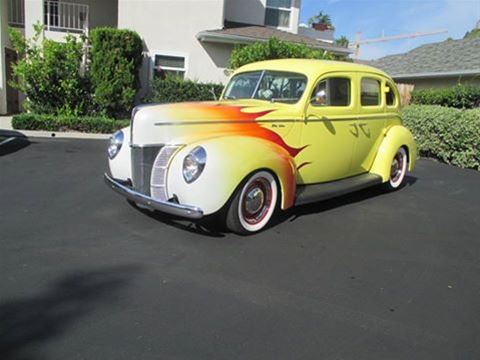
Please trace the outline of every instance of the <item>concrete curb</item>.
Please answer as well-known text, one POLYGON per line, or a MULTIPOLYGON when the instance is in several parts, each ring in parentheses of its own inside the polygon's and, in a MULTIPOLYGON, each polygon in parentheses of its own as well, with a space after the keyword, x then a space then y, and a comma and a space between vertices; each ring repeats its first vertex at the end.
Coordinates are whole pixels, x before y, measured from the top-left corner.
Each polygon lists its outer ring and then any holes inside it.
POLYGON ((26 137, 49 138, 72 139, 108 139, 112 134, 85 133, 75 132, 54 132, 44 131, 22 130, 18 130, 14 129, 11 125, 11 117, 7 116, 2 116, 0 119, 0 134, 5 136, 16 137, 26 137))

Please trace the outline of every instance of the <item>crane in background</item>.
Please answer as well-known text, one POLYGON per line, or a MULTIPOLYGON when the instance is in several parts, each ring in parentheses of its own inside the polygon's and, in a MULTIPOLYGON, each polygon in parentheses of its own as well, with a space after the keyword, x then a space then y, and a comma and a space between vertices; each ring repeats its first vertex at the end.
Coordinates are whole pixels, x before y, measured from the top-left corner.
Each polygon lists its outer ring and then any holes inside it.
POLYGON ((355 41, 349 46, 354 49, 354 59, 358 59, 360 52, 360 45, 364 44, 368 44, 380 42, 384 42, 403 39, 414 38, 423 36, 427 36, 439 34, 444 33, 448 33, 448 29, 441 29, 437 30, 423 32, 418 32, 406 34, 402 34, 391 36, 387 36, 382 35, 382 37, 369 39, 361 40, 361 33, 357 31, 355 41))

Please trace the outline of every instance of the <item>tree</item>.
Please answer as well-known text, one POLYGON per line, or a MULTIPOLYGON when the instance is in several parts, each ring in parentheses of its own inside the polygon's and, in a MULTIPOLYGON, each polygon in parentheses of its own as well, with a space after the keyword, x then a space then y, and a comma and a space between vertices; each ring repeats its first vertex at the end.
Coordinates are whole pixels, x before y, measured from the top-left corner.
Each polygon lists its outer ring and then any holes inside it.
POLYGON ((252 44, 244 46, 237 45, 232 52, 229 63, 231 68, 234 69, 250 63, 266 60, 292 58, 319 59, 333 60, 334 59, 341 59, 326 51, 322 50, 313 49, 304 44, 296 44, 283 41, 275 38, 271 38, 266 42, 256 42, 252 44))
POLYGON ((90 34, 91 49, 90 54, 90 76, 94 93, 93 94, 93 100, 98 112, 111 117, 122 118, 128 117, 129 113, 133 107, 136 95, 140 85, 139 78, 139 71, 142 61, 143 44, 141 38, 136 32, 129 30, 110 28, 95 28, 90 34))
POLYGON ((480 28, 476 28, 469 31, 465 34, 464 39, 479 38, 480 38, 480 28))
POLYGON ((10 82, 11 86, 22 92, 26 97, 24 107, 31 112, 68 115, 83 115, 88 112, 91 105, 91 101, 88 78, 80 70, 82 60, 85 38, 78 39, 70 35, 66 35, 64 44, 42 38, 43 26, 39 24, 34 25, 35 35, 31 40, 26 39, 21 33, 14 29, 10 29, 9 33, 12 44, 20 59, 12 66, 13 70, 14 80, 10 82))
POLYGON ((342 47, 346 47, 346 49, 349 45, 349 41, 345 36, 341 36, 341 37, 335 40, 335 44, 342 47))
POLYGON ((317 23, 326 25, 329 29, 334 29, 330 15, 322 12, 324 11, 320 11, 318 14, 309 18, 308 23, 310 25, 317 23))

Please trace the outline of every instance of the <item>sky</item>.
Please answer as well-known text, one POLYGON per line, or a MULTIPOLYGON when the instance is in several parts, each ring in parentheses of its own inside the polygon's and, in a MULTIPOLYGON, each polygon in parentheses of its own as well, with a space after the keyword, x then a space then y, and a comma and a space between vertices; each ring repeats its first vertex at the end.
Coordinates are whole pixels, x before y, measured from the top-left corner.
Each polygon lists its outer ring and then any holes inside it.
POLYGON ((351 41, 355 39, 356 32, 361 32, 361 39, 379 38, 384 31, 385 36, 441 29, 447 29, 449 33, 365 45, 361 46, 360 59, 370 60, 388 55, 406 52, 423 44, 443 41, 450 37, 454 39, 463 38, 464 34, 476 26, 476 22, 480 20, 480 0, 301 0, 301 12, 300 23, 306 23, 310 17, 322 10, 331 16, 333 24, 336 28, 335 37, 345 36, 351 41))

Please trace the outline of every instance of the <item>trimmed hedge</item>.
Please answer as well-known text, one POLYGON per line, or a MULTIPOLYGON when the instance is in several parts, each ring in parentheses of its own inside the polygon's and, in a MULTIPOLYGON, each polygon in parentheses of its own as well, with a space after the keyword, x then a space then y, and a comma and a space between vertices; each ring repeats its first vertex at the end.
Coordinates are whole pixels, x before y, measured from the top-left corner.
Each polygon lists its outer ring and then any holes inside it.
POLYGON ((86 117, 64 116, 29 114, 21 114, 13 116, 12 121, 12 125, 14 129, 29 130, 38 130, 62 132, 69 131, 96 133, 112 133, 122 128, 129 126, 129 120, 117 120, 100 117, 86 117))
POLYGON ((93 90, 93 101, 97 109, 101 110, 101 113, 110 117, 120 118, 127 116, 133 107, 137 91, 140 87, 139 76, 139 69, 142 63, 142 56, 143 46, 142 39, 135 31, 111 28, 96 28, 90 32, 91 51, 89 55, 91 60, 89 69, 91 82, 93 90))
POLYGON ((157 78, 152 81, 152 96, 146 101, 154 103, 171 103, 178 102, 201 101, 210 101, 219 99, 224 87, 222 84, 208 83, 201 83, 189 80, 180 79, 176 77, 169 76, 164 79, 157 78))
POLYGON ((414 90, 412 93, 412 104, 427 105, 438 105, 456 108, 463 108, 468 109, 480 107, 480 86, 464 85, 459 84, 453 87, 441 89, 434 89, 414 90))
POLYGON ((260 61, 276 59, 304 58, 305 59, 325 59, 327 60, 342 59, 346 57, 337 57, 327 51, 312 49, 305 44, 299 44, 283 41, 276 38, 271 38, 265 42, 256 42, 249 45, 236 45, 230 56, 229 65, 232 69, 236 69, 247 64, 260 61))
POLYGON ((480 170, 480 109, 462 110, 438 106, 418 105, 413 105, 402 109, 404 123, 413 133, 418 146, 420 155, 422 156, 434 158, 446 163, 461 167, 480 170))

